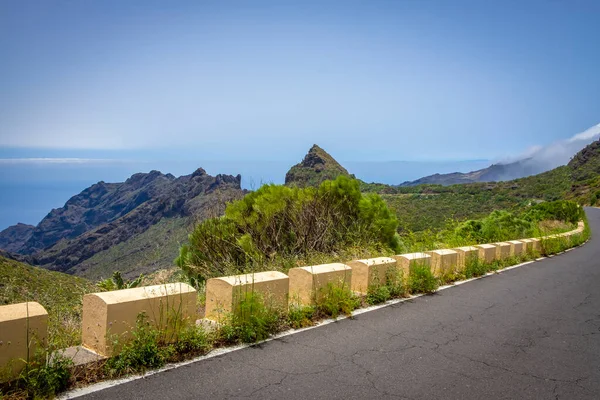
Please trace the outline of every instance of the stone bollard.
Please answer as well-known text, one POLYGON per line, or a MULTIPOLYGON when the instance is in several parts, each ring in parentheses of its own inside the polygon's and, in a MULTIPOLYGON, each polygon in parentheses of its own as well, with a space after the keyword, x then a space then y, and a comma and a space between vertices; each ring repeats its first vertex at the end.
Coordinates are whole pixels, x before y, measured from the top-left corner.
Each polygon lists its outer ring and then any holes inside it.
POLYGON ((205 318, 217 321, 221 319, 234 311, 236 307, 243 298, 250 293, 254 293, 258 294, 267 306, 287 312, 289 292, 289 277, 281 272, 271 271, 247 274, 208 279, 206 286, 206 305, 205 318))
POLYGON ((8 381, 16 378, 25 366, 25 361, 33 359, 37 352, 45 350, 47 338, 48 315, 43 306, 36 302, 22 303, 0 306, 0 369, 3 373, 0 376, 0 382, 8 381))
POLYGON ((512 240, 506 242, 510 244, 510 252, 511 256, 519 257, 525 254, 525 248, 523 242, 518 240, 512 240))
POLYGON ((504 260, 509 258, 511 255, 511 244, 504 242, 498 242, 493 244, 496 246, 496 259, 500 260, 504 260))
POLYGON ((438 277, 443 275, 446 273, 451 272, 457 267, 458 261, 458 255, 456 251, 452 250, 444 249, 439 250, 427 251, 426 253, 431 256, 431 266, 434 276, 438 277))
POLYGON ((366 294, 370 286, 375 285, 385 285, 389 269, 397 269, 397 263, 394 258, 384 257, 351 261, 346 264, 352 268, 351 290, 360 293, 366 294))
POLYGON ((481 244, 481 245, 474 246, 479 249, 479 257, 480 261, 485 262, 483 263, 489 264, 496 260, 497 258, 497 246, 496 246, 492 244, 481 244))
POLYGON ((415 253, 411 253, 392 256, 396 259, 398 267, 403 273, 405 281, 410 273, 410 269, 415 265, 431 267, 431 256, 428 254, 420 252, 415 253))
POLYGON ((183 324, 195 323, 197 316, 196 306, 197 296, 196 290, 184 283, 168 284, 89 294, 83 296, 82 341, 83 346, 103 356, 110 356, 118 354, 123 343, 131 339, 139 315, 144 314, 150 324, 160 331, 167 341, 173 341, 176 337, 177 331, 183 324))
POLYGON ((289 286, 290 302, 296 302, 303 305, 310 305, 321 299, 329 284, 341 287, 351 288, 352 274, 352 269, 347 265, 340 263, 332 263, 313 266, 291 268, 288 273, 289 277, 289 286))
POLYGON ((474 246, 465 246, 463 247, 454 248, 453 250, 457 252, 457 269, 460 271, 464 270, 468 262, 472 260, 478 260, 479 256, 480 249, 474 246))

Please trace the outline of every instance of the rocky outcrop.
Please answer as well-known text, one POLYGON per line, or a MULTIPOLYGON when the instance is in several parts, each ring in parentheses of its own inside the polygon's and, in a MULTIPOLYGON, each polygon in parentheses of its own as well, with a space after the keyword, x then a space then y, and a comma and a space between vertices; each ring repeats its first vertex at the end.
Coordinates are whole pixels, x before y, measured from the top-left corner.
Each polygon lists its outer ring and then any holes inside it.
POLYGON ((34 226, 20 223, 11 226, 0 232, 0 248, 8 252, 19 252, 24 245, 31 237, 35 228, 34 226))
POLYGON ((338 175, 343 175, 355 178, 331 156, 324 150, 315 144, 311 148, 304 158, 302 162, 292 167, 287 173, 285 179, 285 184, 289 186, 305 187, 308 186, 317 186, 322 182, 326 180, 334 180, 338 175))
MULTIPOLYGON (((34 264, 51 269, 65 272, 72 270, 95 254, 127 240, 145 231, 164 218, 189 217, 198 220, 211 216, 222 215, 226 202, 242 197, 244 191, 240 188, 241 176, 218 175, 214 177, 209 175, 202 169, 198 169, 193 174, 176 178, 158 173, 144 174, 136 174, 122 184, 129 189, 129 195, 125 196, 125 187, 111 188, 112 195, 101 188, 107 184, 96 185, 94 190, 89 189, 69 201, 62 210, 54 210, 55 215, 65 215, 74 204, 95 205, 85 212, 77 208, 77 215, 81 216, 77 222, 74 218, 66 225, 63 219, 58 219, 57 227, 69 233, 54 244, 32 255, 34 264), (68 237, 75 231, 74 226, 82 226, 92 214, 94 221, 104 220, 107 221, 74 237, 68 237), (111 197, 117 201, 108 202, 106 197, 111 197), (96 193, 93 199, 89 198, 96 193)), ((39 237, 51 237, 43 234, 39 237)))

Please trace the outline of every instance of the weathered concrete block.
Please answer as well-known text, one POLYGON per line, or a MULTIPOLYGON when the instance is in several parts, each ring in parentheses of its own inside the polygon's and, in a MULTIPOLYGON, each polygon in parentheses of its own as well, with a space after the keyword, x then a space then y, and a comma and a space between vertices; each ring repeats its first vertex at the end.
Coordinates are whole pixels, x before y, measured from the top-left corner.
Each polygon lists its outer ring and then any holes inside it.
POLYGON ((235 307, 243 297, 249 293, 256 293, 260 295, 267 306, 282 310, 287 310, 289 293, 289 277, 282 272, 274 271, 267 271, 250 274, 213 278, 208 280, 206 286, 206 305, 205 318, 216 320, 221 319, 228 314, 234 311, 235 307))
POLYGON ((501 260, 508 259, 511 255, 511 245, 510 243, 502 242, 498 242, 493 244, 496 246, 496 259, 501 260))
POLYGON ((347 265, 340 263, 332 263, 313 266, 291 268, 288 273, 289 277, 289 292, 291 297, 291 301, 306 305, 311 304, 320 299, 330 283, 337 286, 344 286, 350 289, 352 278, 352 269, 347 265))
POLYGON ((431 256, 431 267, 432 271, 435 276, 440 276, 444 274, 452 271, 457 268, 458 262, 458 255, 456 251, 447 249, 429 251, 425 252, 431 256))
POLYGON ((518 240, 511 240, 511 241, 506 242, 510 244, 510 252, 511 256, 521 256, 525 254, 524 243, 518 240))
POLYGON ((480 249, 474 246, 466 246, 462 247, 452 249, 457 252, 457 270, 464 270, 466 265, 470 260, 474 260, 479 258, 479 253, 480 249))
POLYGON ((523 243, 523 250, 524 254, 531 254, 533 251, 533 240, 531 239, 521 239, 520 242, 523 243))
POLYGON ((406 279, 410 273, 411 268, 416 265, 431 267, 431 256, 428 254, 420 252, 415 253, 410 253, 392 256, 397 262, 397 265, 400 270, 403 271, 404 277, 406 279))
POLYGON ((538 238, 530 238, 531 242, 532 250, 537 253, 540 253, 542 249, 541 244, 541 240, 538 238))
POLYGON ((36 302, 27 302, 16 304, 0 306, 0 369, 3 373, 0 376, 0 382, 10 380, 17 377, 23 368, 28 357, 33 358, 37 350, 45 348, 47 337, 48 315, 43 306, 36 302))
POLYGON ((397 262, 394 258, 384 257, 379 257, 370 259, 356 260, 345 263, 352 268, 351 286, 351 290, 361 293, 367 293, 368 289, 371 285, 385 285, 387 276, 389 269, 397 269, 397 262))
POLYGON ((174 338, 173 332, 175 328, 183 323, 195 322, 197 318, 196 305, 197 295, 195 290, 190 286, 184 283, 167 284, 91 294, 85 295, 83 299, 82 340, 83 346, 105 356, 110 356, 118 353, 120 346, 131 338, 138 316, 144 312, 148 321, 164 333, 166 338, 174 338), (115 339, 118 339, 119 345, 115 347, 115 339))
POLYGON ((492 244, 481 244, 481 245, 474 246, 479 249, 479 257, 480 261, 481 261, 488 264, 491 263, 497 259, 497 246, 496 246, 492 244))

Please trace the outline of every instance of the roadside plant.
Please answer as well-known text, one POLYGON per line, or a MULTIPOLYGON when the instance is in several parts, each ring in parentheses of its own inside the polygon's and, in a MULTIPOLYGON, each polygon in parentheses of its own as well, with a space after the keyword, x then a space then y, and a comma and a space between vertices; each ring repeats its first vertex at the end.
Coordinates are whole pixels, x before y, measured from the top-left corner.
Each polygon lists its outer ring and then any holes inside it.
POLYGON ((331 282, 318 293, 316 304, 318 312, 323 315, 336 318, 341 314, 350 316, 353 310, 354 310, 360 306, 360 300, 357 296, 353 294, 348 286, 341 284, 335 284, 331 282))
POLYGON ((272 334, 278 331, 282 323, 281 313, 277 310, 270 307, 266 306, 262 296, 255 292, 248 292, 243 294, 239 302, 236 306, 226 322, 219 330, 219 338, 226 343, 255 343, 266 339, 272 334))
POLYGON ((132 332, 132 339, 123 343, 119 343, 119 338, 113 338, 113 347, 121 348, 119 354, 110 358, 106 361, 105 368, 108 375, 113 377, 136 372, 142 372, 148 369, 157 368, 164 366, 168 359, 173 353, 173 349, 163 344, 159 341, 160 333, 149 321, 146 313, 140 313, 137 319, 135 328, 132 332))
POLYGON ((126 289, 138 287, 141 283, 143 279, 143 274, 140 274, 140 276, 134 280, 126 281, 122 278, 120 271, 114 271, 112 277, 98 282, 97 286, 103 291, 110 291, 126 289))
POLYGON ((408 284, 410 292, 414 294, 417 293, 432 293, 436 291, 439 285, 437 280, 428 265, 417 264, 411 267, 408 280, 408 284))
POLYGON ((291 305, 288 312, 287 319, 290 327, 294 329, 298 329, 314 325, 314 319, 316 316, 316 308, 313 306, 291 305))

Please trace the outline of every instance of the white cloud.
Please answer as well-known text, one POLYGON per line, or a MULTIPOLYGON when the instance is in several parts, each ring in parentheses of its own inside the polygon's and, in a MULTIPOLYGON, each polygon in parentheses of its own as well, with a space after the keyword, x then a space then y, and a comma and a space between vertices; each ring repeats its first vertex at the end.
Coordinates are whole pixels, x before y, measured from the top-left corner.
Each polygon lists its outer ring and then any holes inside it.
POLYGON ((586 140, 584 141, 595 139, 600 136, 600 123, 580 133, 575 135, 571 138, 567 140, 567 142, 572 143, 572 142, 581 141, 586 140))
POLYGON ((527 159, 539 166, 540 170, 549 170, 559 166, 567 164, 573 156, 591 142, 600 138, 600 123, 590 128, 567 139, 555 142, 545 146, 534 146, 529 149, 517 157, 504 160, 503 163, 507 163, 527 159))

